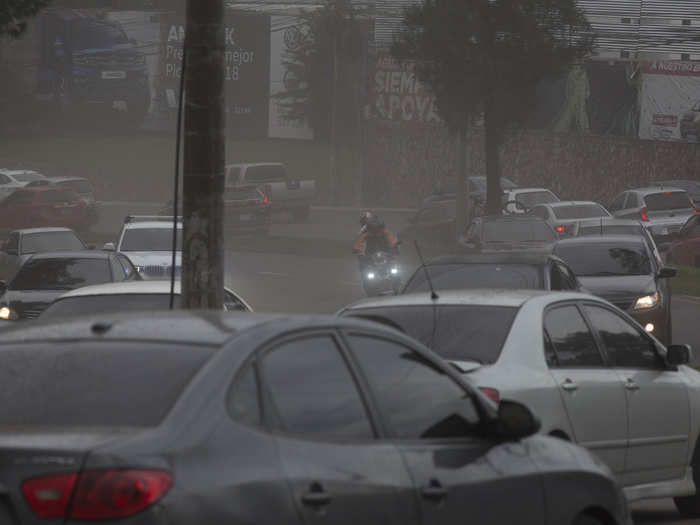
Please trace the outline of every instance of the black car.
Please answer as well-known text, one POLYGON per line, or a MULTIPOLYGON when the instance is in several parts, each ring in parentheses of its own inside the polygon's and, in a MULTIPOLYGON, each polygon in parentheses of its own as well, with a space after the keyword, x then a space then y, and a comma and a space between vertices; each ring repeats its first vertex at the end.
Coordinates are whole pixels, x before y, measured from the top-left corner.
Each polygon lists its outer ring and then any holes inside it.
POLYGON ((582 288, 576 276, 566 263, 558 257, 546 253, 504 252, 502 253, 440 257, 417 269, 405 284, 402 293, 412 293, 430 290, 428 279, 428 275, 435 290, 451 290, 480 288, 493 289, 534 289, 564 291, 581 291, 582 288))
POLYGON ((119 253, 100 251, 83 251, 81 252, 49 252, 33 255, 18 271, 9 283, 0 280, 0 319, 16 321, 36 318, 55 300, 68 291, 85 286, 113 282, 117 282, 139 278, 134 267, 127 257, 119 253))
POLYGON ((552 245, 557 239, 556 233, 548 223, 537 217, 497 215, 478 217, 474 219, 460 242, 463 251, 467 253, 479 253, 499 251, 526 250, 543 250, 552 245))
POLYGON ((604 298, 637 320, 650 333, 667 345, 671 344, 672 330, 670 278, 676 275, 675 269, 661 265, 642 236, 636 235, 606 235, 577 237, 560 241, 553 247, 553 253, 566 261, 575 272, 583 286, 593 294, 604 298))
POLYGON ((411 338, 375 323, 335 317, 282 317, 194 312, 164 313, 91 317, 57 324, 35 324, 6 331, 0 341, 0 443, 2 499, 0 518, 13 514, 22 525, 90 520, 118 520, 121 525, 243 524, 353 524, 418 525, 422 523, 463 524, 466 515, 473 524, 627 524, 629 517, 624 496, 610 472, 587 451, 561 439, 533 435, 540 425, 525 406, 506 400, 498 407, 460 379, 458 372, 411 338))

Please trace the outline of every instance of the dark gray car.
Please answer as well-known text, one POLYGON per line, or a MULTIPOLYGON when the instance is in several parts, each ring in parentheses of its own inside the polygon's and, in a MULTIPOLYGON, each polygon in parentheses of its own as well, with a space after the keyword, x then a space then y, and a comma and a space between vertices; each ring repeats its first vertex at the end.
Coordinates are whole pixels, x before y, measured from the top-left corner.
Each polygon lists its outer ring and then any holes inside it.
POLYGON ((420 525, 477 523, 562 524, 630 524, 625 498, 606 467, 586 451, 564 440, 532 435, 539 426, 527 408, 514 402, 502 402, 498 408, 462 381, 455 370, 412 339, 376 323, 333 317, 281 317, 184 312, 131 316, 106 316, 6 331, 0 344, 0 396, 0 457, 4 458, 0 479, 4 493, 0 503, 0 521, 28 525, 63 519, 70 524, 84 520, 119 519, 119 523, 138 525, 211 523, 420 525))
POLYGON ((31 228, 11 231, 6 239, 0 246, 0 279, 9 281, 26 260, 36 253, 64 251, 76 251, 86 249, 85 245, 77 236, 73 230, 66 228, 31 228))

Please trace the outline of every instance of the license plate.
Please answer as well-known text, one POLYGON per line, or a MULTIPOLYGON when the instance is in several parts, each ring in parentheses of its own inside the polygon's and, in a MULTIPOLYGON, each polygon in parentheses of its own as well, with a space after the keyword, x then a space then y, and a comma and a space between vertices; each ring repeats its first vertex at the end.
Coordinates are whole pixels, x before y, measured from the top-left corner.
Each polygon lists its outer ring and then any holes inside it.
POLYGON ((101 75, 102 79, 126 79, 126 75, 127 76, 125 71, 102 71, 101 75))
POLYGON ((239 216, 239 220, 242 222, 248 222, 252 220, 252 215, 248 214, 242 214, 239 216))

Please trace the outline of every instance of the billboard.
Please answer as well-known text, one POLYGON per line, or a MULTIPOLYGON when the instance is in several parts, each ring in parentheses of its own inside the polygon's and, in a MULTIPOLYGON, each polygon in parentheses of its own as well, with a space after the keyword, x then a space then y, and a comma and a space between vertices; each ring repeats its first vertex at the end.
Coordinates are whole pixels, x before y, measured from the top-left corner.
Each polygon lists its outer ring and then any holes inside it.
POLYGON ((700 62, 678 62, 658 61, 646 63, 643 67, 643 86, 641 98, 641 111, 639 137, 645 139, 672 141, 700 142, 700 62))

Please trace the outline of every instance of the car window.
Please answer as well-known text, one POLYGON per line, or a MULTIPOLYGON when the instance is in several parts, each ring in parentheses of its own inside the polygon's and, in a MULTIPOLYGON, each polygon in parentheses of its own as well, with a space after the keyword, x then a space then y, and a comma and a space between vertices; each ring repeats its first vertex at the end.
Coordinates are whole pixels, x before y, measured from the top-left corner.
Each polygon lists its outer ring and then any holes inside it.
POLYGON ((54 203, 59 202, 73 202, 78 200, 77 194, 71 190, 49 190, 39 193, 39 201, 42 202, 54 203))
POLYGON ((323 438, 373 438, 373 431, 361 398, 349 370, 334 341, 330 336, 316 336, 296 340, 282 344, 264 356, 262 362, 264 381, 271 405, 271 412, 282 430, 290 433, 323 438))
POLYGON ((594 338, 577 307, 572 305, 553 308, 545 313, 544 328, 551 342, 559 367, 601 367, 604 363, 594 338))
POLYGON ((137 273, 131 262, 125 256, 121 254, 117 254, 117 259, 121 267, 124 276, 124 280, 129 280, 135 278, 137 273))
POLYGON ((284 167, 280 165, 261 165, 257 166, 249 166, 245 172, 245 178, 246 182, 252 182, 259 183, 281 181, 286 180, 286 172, 284 167))
POLYGON ((545 191, 528 192, 524 193, 516 194, 515 201, 523 205, 525 208, 529 209, 539 204, 555 202, 559 200, 556 196, 549 191, 545 190, 545 191))
MULTIPOLYGON (((135 252, 172 251, 173 233, 172 228, 130 228, 125 230, 119 250, 125 252, 135 252)), ((177 251, 181 251, 182 239, 182 235, 181 226, 178 226, 177 251)))
POLYGON ((638 242, 616 241, 593 243, 581 242, 580 244, 567 242, 555 245, 554 253, 568 264, 578 277, 595 276, 599 277, 633 275, 648 275, 652 273, 652 265, 647 245, 641 237, 638 242))
POLYGON ((574 205, 567 205, 554 207, 553 210, 554 214, 557 219, 565 220, 580 219, 604 217, 609 216, 609 214, 603 207, 598 204, 576 204, 574 205))
POLYGON ((227 290, 224 290, 224 309, 227 311, 248 311, 248 308, 244 302, 238 297, 233 293, 227 290))
POLYGON ((546 221, 549 217, 549 213, 546 207, 538 207, 534 209, 532 213, 536 216, 546 221))
POLYGON ((86 248, 73 231, 47 231, 49 232, 31 233, 26 233, 22 239, 22 254, 31 254, 43 252, 68 251, 79 251, 86 248))
POLYGON ((18 251, 19 249, 19 233, 11 233, 8 238, 4 246, 5 251, 11 250, 18 251))
POLYGON ((13 193, 4 200, 3 203, 6 204, 18 205, 30 203, 34 200, 34 193, 30 191, 24 191, 18 190, 13 193))
POLYGON ((646 195, 644 199, 648 211, 655 211, 679 209, 688 209, 693 207, 693 206, 686 192, 676 191, 674 192, 663 192, 646 195))
POLYGON ((618 196, 614 199, 610 205, 609 209, 611 212, 618 211, 622 209, 623 209, 625 201, 627 195, 628 194, 624 193, 618 196))
POLYGON ((413 293, 430 290, 426 276, 426 268, 429 273, 432 285, 436 290, 487 288, 510 289, 544 289, 541 266, 532 264, 504 264, 470 263, 468 264, 439 264, 431 265, 418 269, 407 284, 402 293, 413 293))
POLYGON ((561 265, 554 263, 551 267, 551 289, 557 291, 572 290, 576 290, 575 280, 572 282, 565 268, 561 265))
POLYGON ((374 397, 392 434, 399 438, 414 439, 457 438, 473 434, 479 426, 479 415, 473 399, 464 389, 445 373, 419 354, 407 347, 385 339, 353 334, 350 338, 353 351, 373 391, 374 397))
POLYGON ((578 290, 578 283, 577 279, 572 270, 565 265, 557 262, 557 267, 563 278, 565 282, 566 289, 571 290, 578 290))
POLYGON ((248 364, 236 377, 230 390, 227 397, 227 406, 229 414, 233 419, 247 424, 256 426, 261 424, 261 414, 258 390, 258 383, 254 365, 248 364))
POLYGON ((642 333, 642 331, 620 316, 605 308, 585 304, 584 309, 590 320, 592 325, 600 336, 612 365, 618 367, 631 368, 660 369, 664 368, 663 362, 656 351, 654 343, 642 333))

